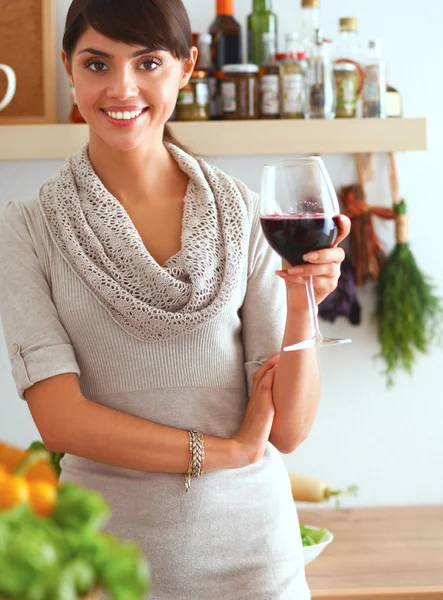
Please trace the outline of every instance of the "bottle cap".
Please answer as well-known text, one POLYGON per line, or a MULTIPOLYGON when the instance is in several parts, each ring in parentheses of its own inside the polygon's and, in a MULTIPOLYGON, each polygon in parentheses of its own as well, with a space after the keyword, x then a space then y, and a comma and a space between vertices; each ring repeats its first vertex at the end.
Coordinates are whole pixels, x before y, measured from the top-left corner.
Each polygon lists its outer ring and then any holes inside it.
POLYGON ((233 13, 233 0, 217 0, 216 5, 217 16, 218 15, 226 15, 231 16, 233 13))
POLYGON ((341 31, 354 32, 358 32, 358 19, 354 17, 347 17, 345 18, 340 18, 339 22, 340 30, 341 31))
POLYGON ((302 0, 302 8, 319 8, 320 6, 320 0, 302 0))

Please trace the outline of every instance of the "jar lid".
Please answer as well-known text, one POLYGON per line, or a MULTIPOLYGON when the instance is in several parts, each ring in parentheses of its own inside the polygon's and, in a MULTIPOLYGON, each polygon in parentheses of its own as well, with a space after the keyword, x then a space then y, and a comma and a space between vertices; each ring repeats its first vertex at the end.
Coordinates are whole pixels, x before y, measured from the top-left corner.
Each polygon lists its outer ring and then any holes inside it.
POLYGON ((244 73, 246 74, 251 73, 256 73, 259 71, 259 67, 254 64, 233 64, 231 65, 226 65, 222 68, 224 73, 244 73))
POLYGON ((354 17, 347 17, 345 18, 340 18, 339 22, 340 30, 343 31, 357 32, 358 30, 358 19, 354 17))
POLYGON ((346 71, 353 72, 357 71, 357 68, 355 64, 342 60, 344 61, 337 61, 334 65, 334 70, 337 71, 346 71))

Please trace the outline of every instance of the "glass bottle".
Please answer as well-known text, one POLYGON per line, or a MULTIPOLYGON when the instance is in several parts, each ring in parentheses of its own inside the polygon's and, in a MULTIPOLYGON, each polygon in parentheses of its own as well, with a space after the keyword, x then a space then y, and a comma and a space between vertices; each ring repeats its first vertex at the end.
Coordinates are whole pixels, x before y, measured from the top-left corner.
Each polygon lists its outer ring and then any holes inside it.
POLYGON ((304 82, 305 73, 298 58, 298 39, 296 33, 288 33, 286 36, 286 56, 281 65, 281 84, 282 106, 281 118, 290 119, 304 118, 305 92, 305 80, 304 82))
POLYGON ((280 66, 276 59, 276 47, 277 43, 276 36, 274 32, 263 33, 262 39, 263 51, 263 63, 260 68, 260 116, 264 119, 275 119, 280 118, 280 66))
POLYGON ((209 32, 212 36, 212 54, 214 67, 218 72, 227 64, 240 64, 242 60, 241 31, 241 25, 233 18, 233 0, 216 0, 216 7, 217 15, 209 28, 209 32))
POLYGON ((329 44, 324 38, 320 30, 316 30, 314 41, 311 55, 306 62, 308 63, 306 81, 306 104, 305 117, 309 119, 319 118, 332 119, 335 117, 335 86, 333 74, 333 65, 330 53, 329 44))
POLYGON ((336 47, 334 66, 334 75, 336 90, 336 118, 353 118, 357 116, 358 105, 360 96, 363 90, 364 78, 364 72, 360 63, 361 59, 361 53, 360 44, 358 36, 358 20, 355 18, 341 18, 339 23, 340 25, 340 32, 338 41, 336 47))
POLYGON ((302 0, 301 20, 300 39, 300 50, 304 52, 309 56, 311 53, 316 30, 320 29, 320 0, 302 0))
POLYGON ((277 40, 278 38, 277 32, 278 28, 278 18, 276 14, 272 12, 272 0, 253 0, 253 12, 247 17, 248 45, 248 62, 253 64, 262 65, 264 61, 262 40, 263 33, 274 33, 277 40))
POLYGON ((387 87, 386 64, 381 55, 381 44, 380 40, 371 40, 369 43, 369 51, 365 66, 365 79, 363 103, 363 116, 370 118, 386 118, 386 93, 387 87))
POLYGON ((209 104, 210 118, 215 119, 221 117, 221 101, 219 98, 220 92, 219 87, 219 83, 216 77, 211 54, 212 38, 211 34, 199 34, 197 38, 196 43, 199 53, 195 69, 207 72, 207 77, 209 89, 209 104))

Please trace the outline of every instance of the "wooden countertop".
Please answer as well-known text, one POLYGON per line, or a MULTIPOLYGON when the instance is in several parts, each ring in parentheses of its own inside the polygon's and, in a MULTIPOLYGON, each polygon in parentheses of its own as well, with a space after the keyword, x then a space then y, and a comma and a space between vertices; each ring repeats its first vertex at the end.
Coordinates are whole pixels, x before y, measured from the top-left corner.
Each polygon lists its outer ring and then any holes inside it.
POLYGON ((298 510, 301 523, 330 529, 334 535, 334 540, 317 559, 306 567, 306 573, 313 600, 443 600, 443 506, 423 506, 419 507, 405 507, 341 509, 298 510))

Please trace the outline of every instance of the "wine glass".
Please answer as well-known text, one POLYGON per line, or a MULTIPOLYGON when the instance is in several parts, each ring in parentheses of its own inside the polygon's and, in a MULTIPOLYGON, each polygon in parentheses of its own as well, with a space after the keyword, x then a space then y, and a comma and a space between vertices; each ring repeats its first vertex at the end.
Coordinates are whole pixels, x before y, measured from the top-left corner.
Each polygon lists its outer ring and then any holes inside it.
MULTIPOLYGON (((305 157, 278 161, 266 165, 263 170, 261 189, 261 223, 264 234, 271 247, 287 262, 292 266, 307 264, 302 258, 306 253, 332 247, 336 241, 339 233, 339 208, 338 199, 328 173, 320 157, 305 157)), ((350 343, 351 339, 334 339, 326 338, 320 333, 312 275, 305 279, 313 337, 291 346, 285 347, 284 351, 290 351, 325 346, 350 343)))

